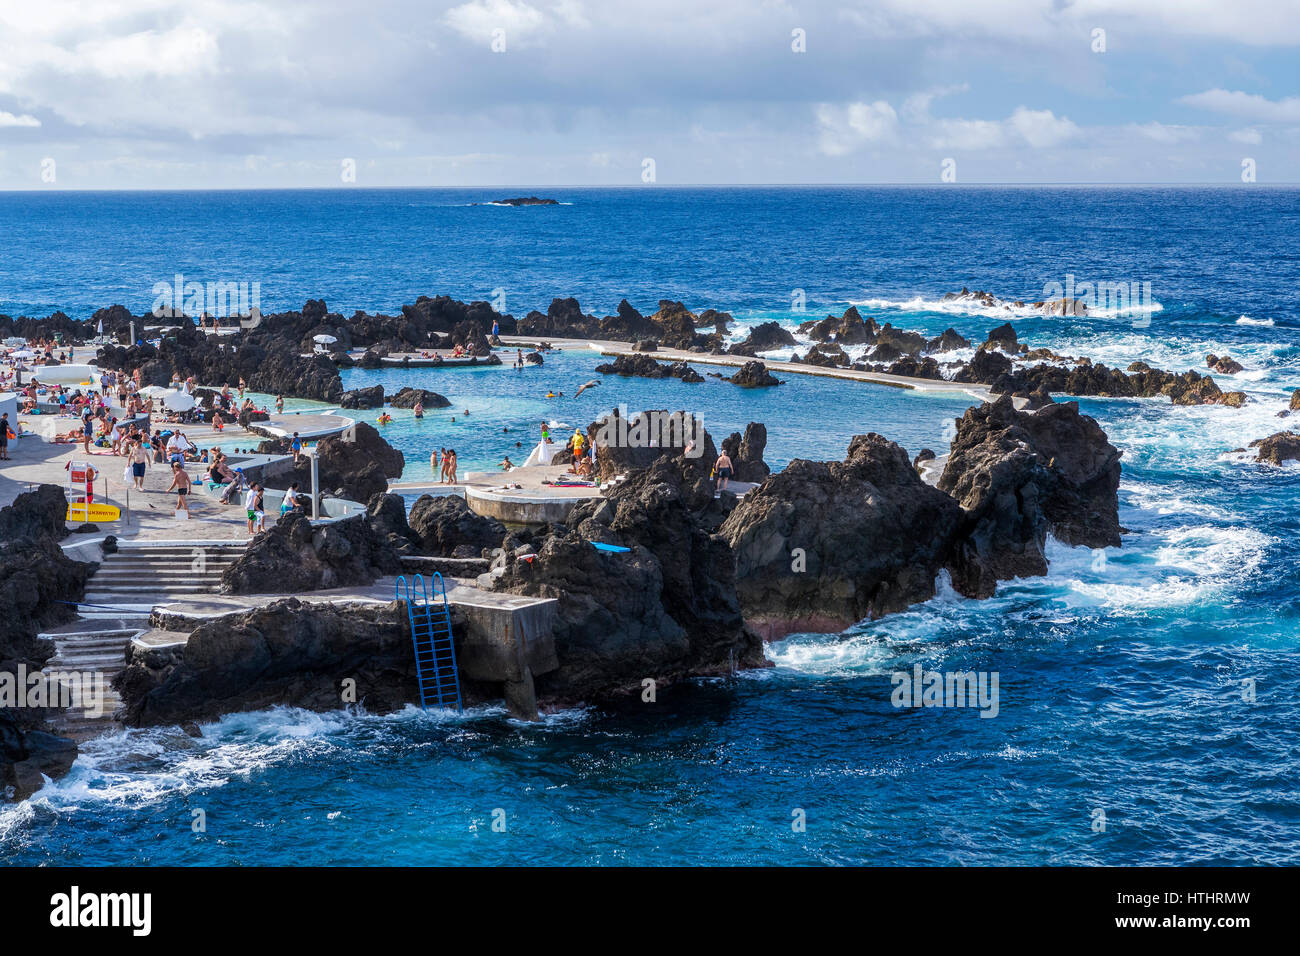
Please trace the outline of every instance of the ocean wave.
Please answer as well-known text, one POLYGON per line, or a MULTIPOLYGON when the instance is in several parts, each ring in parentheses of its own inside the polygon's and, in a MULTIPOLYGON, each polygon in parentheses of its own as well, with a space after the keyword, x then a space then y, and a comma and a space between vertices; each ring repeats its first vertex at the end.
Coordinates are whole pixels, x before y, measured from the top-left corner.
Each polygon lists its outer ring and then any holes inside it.
POLYGON ((1042 584, 1104 607, 1113 616, 1144 616, 1154 609, 1199 606, 1242 589, 1246 580, 1258 572, 1275 538, 1251 528, 1239 526, 1194 525, 1147 532, 1142 538, 1128 537, 1123 548, 1098 550, 1068 547, 1050 539, 1048 544, 1049 574, 1042 584))
POLYGON ((1236 325, 1268 327, 1272 327, 1276 324, 1272 318, 1263 319, 1255 319, 1245 315, 1240 315, 1236 321, 1236 325))
MULTIPOLYGON (((1013 302, 998 300, 992 306, 969 298, 938 300, 918 296, 907 299, 870 298, 849 301, 852 305, 875 310, 894 310, 908 312, 927 312, 951 315, 966 315, 984 317, 995 316, 1009 319, 1018 318, 1060 318, 1046 315, 1040 309, 1027 302, 1017 307, 1013 302)), ((1137 305, 1120 308, 1089 307, 1088 317, 1112 318, 1148 312, 1153 313, 1163 311, 1164 306, 1155 300, 1149 305, 1137 305)))
POLYGON ((569 729, 591 718, 590 708, 577 707, 543 714, 538 722, 513 721, 502 703, 468 707, 463 714, 448 710, 425 712, 412 704, 391 714, 374 715, 359 711, 315 712, 289 706, 229 715, 201 726, 202 736, 194 739, 175 727, 120 730, 85 742, 68 776, 47 785, 24 803, 0 809, 0 843, 21 838, 21 832, 38 812, 69 813, 104 805, 143 807, 200 790, 216 789, 283 765, 305 760, 344 760, 355 747, 404 749, 422 744, 431 729, 453 737, 485 719, 508 720, 511 725, 541 732, 569 729))

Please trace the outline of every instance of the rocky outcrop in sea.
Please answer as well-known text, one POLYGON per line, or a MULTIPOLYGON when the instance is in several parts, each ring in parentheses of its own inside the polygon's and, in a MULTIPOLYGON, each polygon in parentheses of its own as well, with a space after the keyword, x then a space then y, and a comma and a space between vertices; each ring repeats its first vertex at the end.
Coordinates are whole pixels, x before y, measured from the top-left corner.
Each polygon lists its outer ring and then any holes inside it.
POLYGON ((705 378, 684 362, 659 363, 644 353, 618 355, 613 362, 599 365, 595 368, 596 373, 652 378, 677 378, 686 383, 702 382, 705 378))

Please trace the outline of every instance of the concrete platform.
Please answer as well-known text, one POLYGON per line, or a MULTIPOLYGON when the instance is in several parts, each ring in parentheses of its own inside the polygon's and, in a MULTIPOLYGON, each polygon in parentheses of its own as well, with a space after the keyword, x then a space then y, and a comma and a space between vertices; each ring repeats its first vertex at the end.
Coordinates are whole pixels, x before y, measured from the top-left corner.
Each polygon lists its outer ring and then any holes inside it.
MULTIPOLYGON (((457 663, 461 677, 476 681, 501 684, 503 696, 511 713, 522 720, 539 719, 533 676, 559 667, 551 631, 558 600, 486 591, 454 578, 446 596, 453 618, 457 663)), ((290 596, 282 594, 255 594, 247 595, 197 594, 156 604, 150 619, 152 629, 138 639, 153 647, 185 645, 191 632, 201 624, 264 606, 290 596)), ((384 577, 368 586, 297 593, 292 596, 305 603, 355 604, 388 604, 394 601, 396 577, 384 577)))
POLYGON ((564 521, 580 501, 602 497, 600 487, 558 487, 544 483, 574 477, 567 472, 567 465, 516 468, 509 471, 466 473, 464 481, 455 485, 446 485, 429 482, 390 483, 389 491, 401 494, 461 494, 475 513, 496 519, 508 525, 538 525, 564 521), (521 488, 509 487, 516 484, 521 488))
MULTIPOLYGON (((792 362, 760 358, 771 372, 809 375, 850 380, 891 387, 922 391, 963 393, 982 402, 992 400, 989 391, 984 386, 842 368, 827 368, 792 362)), ((651 353, 636 353, 631 342, 580 339, 546 338, 546 342, 552 347, 568 351, 590 350, 606 356, 629 354, 646 354, 654 360, 667 363, 682 361, 690 363, 738 368, 752 359, 744 356, 701 353, 662 347, 651 353)), ((499 336, 503 344, 515 348, 534 348, 544 340, 538 337, 499 336)), ((1022 407, 1025 399, 1014 399, 1018 407, 1022 407)))
MULTIPOLYGON (((445 354, 438 360, 421 356, 419 352, 400 352, 379 359, 383 367, 436 369, 441 368, 451 369, 458 368, 487 368, 510 367, 503 362, 493 362, 490 358, 476 357, 453 358, 445 354)), ((361 349, 354 349, 347 354, 358 364, 367 350, 361 349)))

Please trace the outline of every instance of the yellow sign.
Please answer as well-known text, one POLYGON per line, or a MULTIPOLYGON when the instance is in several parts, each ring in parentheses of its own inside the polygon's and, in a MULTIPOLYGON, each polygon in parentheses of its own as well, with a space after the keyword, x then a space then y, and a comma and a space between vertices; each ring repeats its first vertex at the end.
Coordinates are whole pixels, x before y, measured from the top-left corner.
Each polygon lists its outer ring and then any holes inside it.
POLYGON ((92 503, 88 505, 82 502, 68 504, 67 521, 100 522, 116 521, 120 519, 120 509, 115 506, 97 503, 92 503))

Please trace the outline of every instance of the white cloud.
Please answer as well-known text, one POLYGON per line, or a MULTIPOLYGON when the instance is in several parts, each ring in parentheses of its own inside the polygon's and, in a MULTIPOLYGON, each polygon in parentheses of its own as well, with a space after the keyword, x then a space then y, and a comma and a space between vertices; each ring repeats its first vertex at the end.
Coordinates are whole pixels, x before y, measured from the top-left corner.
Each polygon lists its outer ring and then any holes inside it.
POLYGON ((1199 128, 1186 126, 1165 124, 1155 121, 1142 124, 1130 123, 1126 128, 1130 133, 1143 137, 1157 143, 1169 145, 1194 141, 1200 138, 1201 132, 1199 128))
POLYGON ((976 151, 997 148, 1006 145, 1006 131, 1003 123, 998 121, 958 119, 944 119, 934 121, 933 130, 927 138, 934 148, 976 151))
POLYGON ((27 114, 18 115, 8 112, 0 111, 0 128, 13 127, 40 127, 42 123, 36 118, 27 114))
POLYGON ((1262 141, 1262 136, 1258 130, 1251 128, 1244 128, 1232 132, 1228 138, 1234 142, 1250 145, 1259 145, 1262 141))
POLYGON ((511 43, 526 45, 547 30, 549 26, 547 19, 541 11, 525 2, 513 2, 509 0, 470 0, 472 1, 448 10, 444 19, 447 24, 469 39, 486 44, 492 42, 494 30, 503 30, 508 50, 511 43))
POLYGON ((898 116, 888 102, 879 100, 871 103, 859 102, 841 106, 822 104, 817 107, 816 116, 821 135, 820 140, 822 151, 829 155, 843 155, 865 144, 876 144, 895 141, 898 131, 898 116))
POLYGON ((1048 148, 1059 145, 1077 136, 1079 132, 1078 126, 1067 118, 1055 116, 1051 110, 1031 110, 1020 106, 1007 121, 1010 130, 1032 148, 1048 148))
POLYGON ((1181 97, 1179 102, 1202 109, 1253 122, 1272 123, 1300 123, 1300 97, 1289 97, 1275 102, 1257 94, 1249 94, 1242 91, 1230 91, 1217 88, 1197 94, 1181 97))

